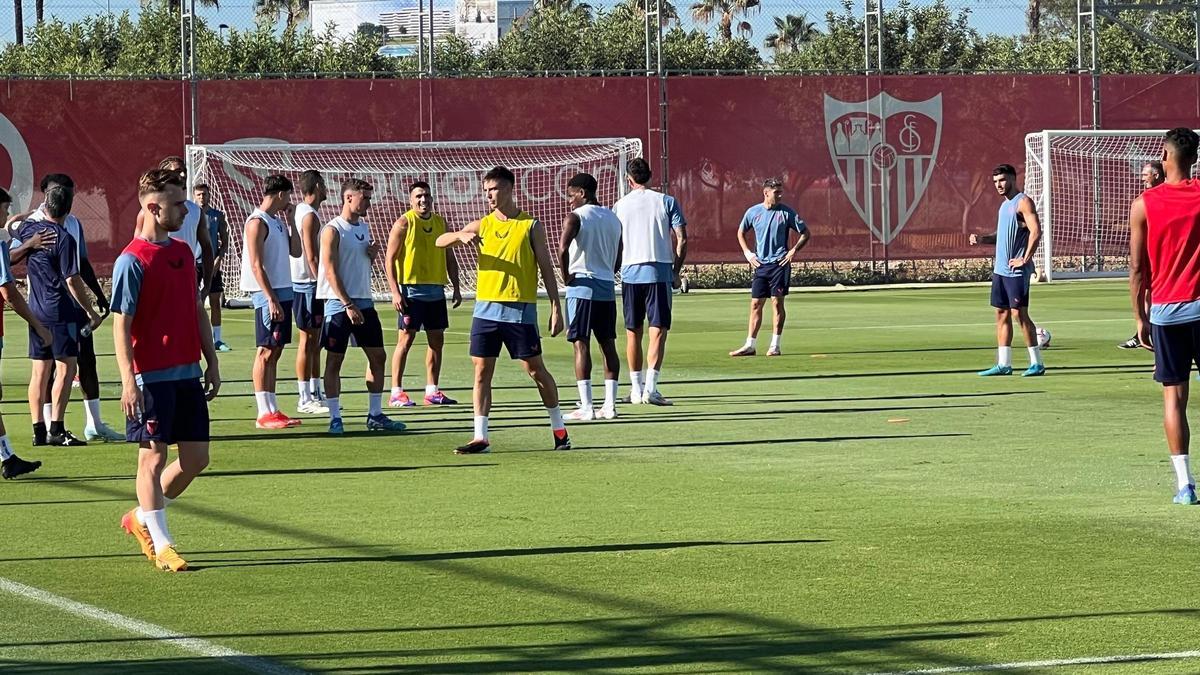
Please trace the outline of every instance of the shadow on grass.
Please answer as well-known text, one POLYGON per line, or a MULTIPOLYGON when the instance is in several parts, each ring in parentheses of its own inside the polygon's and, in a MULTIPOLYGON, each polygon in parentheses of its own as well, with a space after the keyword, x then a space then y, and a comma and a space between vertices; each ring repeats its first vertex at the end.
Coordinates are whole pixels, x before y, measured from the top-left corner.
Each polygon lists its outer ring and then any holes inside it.
MULTIPOLYGON (((462 463, 446 465, 382 466, 320 467, 283 468, 269 469, 251 469, 235 471, 206 471, 201 474, 201 480, 224 477, 307 475, 383 473, 441 469, 476 468, 498 466, 498 463, 462 463)), ((32 477, 21 481, 27 483, 66 483, 134 480, 134 474, 124 475, 89 476, 42 478, 32 477)), ((94 499, 96 500, 0 503, 0 506, 31 504, 61 504, 115 501, 122 501, 119 499, 94 499)))

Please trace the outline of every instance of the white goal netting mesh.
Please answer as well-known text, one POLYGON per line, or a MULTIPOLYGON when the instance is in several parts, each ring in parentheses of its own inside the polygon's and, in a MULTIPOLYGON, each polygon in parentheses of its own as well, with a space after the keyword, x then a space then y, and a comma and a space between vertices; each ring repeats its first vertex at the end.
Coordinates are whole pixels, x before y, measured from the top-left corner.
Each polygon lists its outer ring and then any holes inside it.
POLYGON ((1147 162, 1161 159, 1164 131, 1047 131, 1028 134, 1026 138, 1026 173, 1023 190, 1036 203, 1045 233, 1041 252, 1043 269, 1048 278, 1121 275, 1128 273, 1129 237, 1128 219, 1130 204, 1144 189, 1139 173, 1147 162))
MULTIPOLYGON (((482 188, 482 176, 497 164, 508 167, 516 175, 516 205, 537 217, 544 226, 552 253, 557 250, 562 222, 568 211, 565 188, 572 175, 582 172, 592 174, 599 182, 598 201, 608 207, 625 193, 624 164, 641 154, 641 141, 636 139, 609 138, 572 140, 451 142, 391 144, 325 145, 261 144, 197 145, 187 147, 188 173, 191 185, 209 185, 211 206, 225 213, 230 225, 230 248, 221 266, 227 298, 237 301, 248 295, 239 289, 244 222, 261 201, 263 184, 267 175, 284 174, 296 182, 300 173, 309 169, 322 172, 330 196, 319 212, 323 223, 340 214, 340 184, 348 178, 360 178, 374 185, 371 209, 367 216, 372 238, 385 248, 392 224, 408 209, 409 184, 420 180, 430 183, 436 211, 445 218, 449 229, 458 230, 489 212, 482 188)), ((464 293, 475 291, 477 254, 471 247, 455 248, 464 293)), ((372 287, 378 300, 388 296, 382 253, 372 269, 372 287)), ((301 200, 298 189, 293 195, 293 203, 301 200)))

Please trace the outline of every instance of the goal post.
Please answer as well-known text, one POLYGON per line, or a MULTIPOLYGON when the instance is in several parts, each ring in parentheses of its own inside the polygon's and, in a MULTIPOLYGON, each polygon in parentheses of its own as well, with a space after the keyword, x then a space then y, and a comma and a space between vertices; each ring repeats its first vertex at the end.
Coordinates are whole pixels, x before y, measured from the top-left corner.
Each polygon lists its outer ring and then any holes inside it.
POLYGON ((1128 275, 1129 239, 1128 217, 1130 204, 1143 190, 1140 174, 1145 163, 1161 159, 1164 130, 1045 130, 1026 135, 1025 192, 1036 204, 1043 232, 1040 254, 1042 270, 1046 279, 1116 277, 1128 275))
MULTIPOLYGON (((626 193, 625 164, 642 153, 641 140, 624 138, 590 138, 586 139, 345 144, 243 143, 186 146, 189 197, 195 185, 209 185, 210 206, 224 212, 230 228, 229 249, 220 267, 228 300, 244 304, 248 294, 240 289, 241 263, 244 222, 261 201, 264 178, 275 173, 287 176, 295 183, 302 172, 317 169, 325 180, 329 195, 318 214, 323 224, 340 214, 342 182, 350 178, 361 178, 374 186, 371 208, 365 219, 370 224, 370 237, 384 249, 393 223, 409 209, 409 185, 420 180, 430 183, 434 210, 446 219, 448 229, 458 230, 489 212, 482 186, 482 175, 497 165, 507 166, 517 178, 514 195, 517 205, 537 218, 544 228, 552 251, 556 250, 567 208, 565 187, 575 173, 589 173, 597 179, 599 203, 609 206, 626 193)), ((475 291, 477 252, 469 246, 453 249, 465 295, 475 291)), ((372 267, 372 291, 378 301, 390 298, 382 252, 372 267)), ((293 193, 293 204, 303 199, 298 190, 293 193)))

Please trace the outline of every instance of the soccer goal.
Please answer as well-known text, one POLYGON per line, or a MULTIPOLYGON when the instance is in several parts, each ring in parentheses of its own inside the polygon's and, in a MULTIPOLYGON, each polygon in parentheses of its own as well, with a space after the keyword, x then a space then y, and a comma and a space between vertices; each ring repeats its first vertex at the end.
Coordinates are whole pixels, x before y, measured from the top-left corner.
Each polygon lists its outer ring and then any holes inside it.
POLYGON ((1047 130, 1028 134, 1025 139, 1026 157, 1025 193, 1035 201, 1044 231, 1041 249, 1042 267, 1047 280, 1067 278, 1125 276, 1128 272, 1129 236, 1128 219, 1130 203, 1143 191, 1140 173, 1145 162, 1161 159, 1164 130, 1047 130))
MULTIPOLYGON (((419 180, 430 183, 436 211, 445 217, 449 229, 459 229, 488 213, 481 177, 497 164, 508 167, 516 176, 515 200, 519 206, 538 218, 545 228, 552 252, 557 250, 562 222, 567 212, 565 186, 573 174, 587 172, 599 181, 598 201, 609 206, 625 193, 624 164, 641 154, 641 140, 621 138, 592 139, 358 144, 251 144, 191 145, 187 147, 189 186, 208 184, 212 206, 224 212, 230 224, 230 249, 221 266, 227 296, 231 302, 246 302, 247 294, 240 289, 243 224, 251 212, 260 205, 265 176, 282 173, 295 181, 304 170, 321 171, 330 194, 320 211, 321 222, 327 222, 340 213, 340 183, 349 178, 362 178, 374 186, 371 209, 367 217, 372 238, 385 248, 391 225, 408 209, 409 184, 419 180)), ((477 253, 471 247, 455 248, 464 294, 475 291, 477 253)), ((372 287, 377 300, 389 298, 382 253, 372 269, 372 287)), ((296 192, 293 203, 303 198, 296 192)))

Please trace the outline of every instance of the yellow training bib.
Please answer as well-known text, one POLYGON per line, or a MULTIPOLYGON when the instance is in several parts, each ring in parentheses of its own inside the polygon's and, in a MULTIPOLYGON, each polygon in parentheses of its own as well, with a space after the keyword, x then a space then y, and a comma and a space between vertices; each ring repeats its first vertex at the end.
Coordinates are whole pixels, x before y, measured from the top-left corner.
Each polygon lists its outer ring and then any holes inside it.
POLYGON ((536 302, 538 269, 530 237, 532 228, 536 222, 534 217, 523 211, 514 218, 502 221, 490 213, 483 218, 480 225, 480 246, 477 283, 477 299, 482 301, 505 302, 536 302))
POLYGON ((437 238, 446 231, 445 219, 433 212, 424 220, 412 209, 403 214, 408 224, 405 235, 403 269, 397 269, 397 276, 404 285, 430 284, 435 285, 445 285, 448 279, 446 261, 446 251, 435 246, 437 238))

